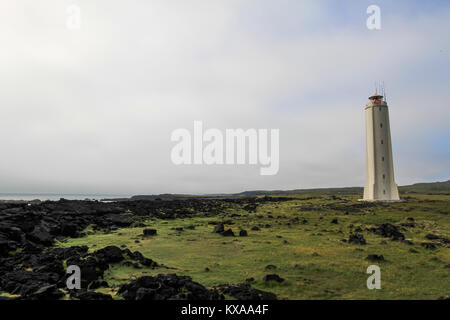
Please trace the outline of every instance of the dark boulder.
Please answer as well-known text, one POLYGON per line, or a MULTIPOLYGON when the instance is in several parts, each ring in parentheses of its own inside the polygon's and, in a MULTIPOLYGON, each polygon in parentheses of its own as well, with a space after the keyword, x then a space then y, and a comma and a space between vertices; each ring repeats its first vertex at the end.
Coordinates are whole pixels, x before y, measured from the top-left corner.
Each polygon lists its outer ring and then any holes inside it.
POLYGON ((104 287, 109 287, 108 283, 106 281, 102 280, 95 280, 89 285, 89 289, 93 290, 104 287))
POLYGON ((44 295, 45 292, 39 292, 40 289, 57 283, 60 277, 57 273, 41 273, 32 271, 18 270, 14 270, 3 274, 0 280, 0 288, 4 291, 8 292, 12 294, 18 294, 22 296, 29 296, 36 293, 44 295))
POLYGON ((436 240, 440 239, 440 237, 436 235, 432 234, 428 234, 424 237, 427 239, 432 240, 436 240))
POLYGON ((123 214, 111 214, 106 216, 106 219, 112 224, 119 227, 129 227, 133 222, 133 220, 132 216, 123 214))
POLYGON ((211 290, 207 289, 199 283, 193 282, 191 278, 187 276, 178 276, 175 274, 160 275, 155 277, 147 276, 136 279, 127 284, 120 286, 118 294, 124 297, 125 300, 213 300, 224 299, 216 290, 211 290))
POLYGON ((132 252, 128 250, 128 251, 125 250, 127 254, 131 259, 139 261, 142 265, 149 267, 153 267, 154 268, 158 266, 158 264, 154 261, 143 256, 143 254, 138 251, 132 252))
POLYGON ((45 230, 42 226, 36 226, 32 232, 27 235, 28 238, 32 241, 48 246, 52 245, 53 242, 53 238, 49 232, 45 230))
POLYGON ((435 243, 427 242, 423 242, 425 243, 421 243, 421 247, 422 245, 425 249, 429 249, 433 250, 437 248, 436 244, 435 243))
POLYGON ((416 225, 414 222, 408 222, 406 223, 401 223, 400 225, 404 227, 414 228, 416 225))
POLYGON ((241 230, 240 229, 239 236, 248 236, 248 232, 245 230, 241 230))
POLYGON ((378 225, 380 226, 373 228, 371 228, 368 230, 378 235, 389 238, 392 240, 405 240, 405 236, 399 231, 398 227, 395 226, 389 223, 385 223, 385 224, 378 225))
POLYGON ((213 230, 213 233, 220 233, 224 232, 224 224, 222 223, 220 223, 216 225, 213 230))
POLYGON ((103 301, 113 300, 112 296, 110 295, 97 292, 93 291, 77 290, 73 290, 70 295, 72 299, 82 300, 86 300, 103 301))
POLYGON ((220 233, 222 236, 232 236, 234 237, 235 235, 233 231, 231 230, 233 229, 228 229, 220 233))
POLYGON ((53 248, 47 253, 51 254, 55 254, 58 258, 58 259, 65 260, 71 257, 81 257, 86 255, 89 249, 88 246, 83 245, 85 246, 74 246, 67 248, 53 248))
POLYGON ((63 297, 64 293, 59 290, 56 286, 57 285, 47 285, 49 286, 44 286, 40 288, 27 297, 27 299, 32 300, 57 300, 63 297))
POLYGON ((155 229, 144 229, 143 232, 144 236, 153 236, 157 234, 157 230, 155 229))
POLYGON ((385 260, 383 255, 369 254, 366 258, 366 260, 374 262, 380 262, 385 260))
POLYGON ((267 282, 271 281, 275 281, 280 283, 284 281, 285 280, 278 275, 276 274, 268 274, 263 277, 263 281, 267 282))
POLYGON ((0 225, 0 240, 7 240, 19 242, 23 242, 25 236, 21 229, 17 227, 11 226, 4 226, 0 225))
POLYGON ((61 225, 61 235, 63 236, 72 237, 76 237, 78 234, 78 226, 74 223, 65 223, 61 225))
POLYGON ((15 249, 16 247, 14 244, 14 242, 5 240, 0 240, 0 257, 8 256, 9 252, 15 249))
POLYGON ((99 260, 93 256, 88 256, 85 258, 78 258, 72 257, 67 260, 67 265, 77 265, 80 269, 82 277, 81 278, 81 287, 87 289, 89 284, 103 276, 104 272, 108 269, 109 265, 103 261, 99 260))
POLYGON ((251 300, 255 301, 260 300, 277 300, 277 296, 273 293, 268 292, 252 288, 249 284, 240 284, 238 285, 223 285, 218 287, 218 290, 222 293, 230 296, 238 300, 245 301, 251 300))
POLYGON ((119 262, 123 260, 124 260, 123 254, 121 249, 115 246, 108 246, 99 250, 95 251, 94 256, 101 260, 102 260, 102 262, 107 264, 119 262))
POLYGON ((365 245, 366 243, 366 241, 362 234, 354 233, 356 234, 350 234, 348 242, 349 243, 361 245, 365 245))

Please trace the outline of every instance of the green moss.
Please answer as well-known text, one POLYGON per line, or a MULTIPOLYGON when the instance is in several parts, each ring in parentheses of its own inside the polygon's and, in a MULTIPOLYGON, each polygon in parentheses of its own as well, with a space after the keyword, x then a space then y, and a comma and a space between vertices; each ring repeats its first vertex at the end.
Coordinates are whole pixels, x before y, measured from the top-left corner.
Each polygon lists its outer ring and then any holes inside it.
POLYGON ((18 248, 18 249, 11 251, 8 252, 9 255, 14 255, 18 253, 22 252, 23 249, 22 248, 18 248))
POLYGON ((164 220, 154 219, 145 223, 158 231, 158 236, 142 238, 142 228, 126 228, 107 234, 91 231, 86 237, 73 239, 58 243, 57 246, 88 245, 91 251, 110 245, 126 245, 131 251, 138 250, 147 257, 174 269, 139 269, 119 265, 113 266, 105 273, 105 280, 116 288, 120 284, 143 275, 155 275, 159 273, 175 273, 188 276, 208 287, 226 283, 244 283, 246 278, 255 277, 253 287, 273 292, 284 299, 435 299, 450 292, 450 254, 448 248, 442 247, 429 251, 419 244, 427 241, 425 235, 433 232, 450 239, 450 221, 448 216, 450 195, 410 195, 407 202, 375 205, 359 209, 358 195, 340 195, 341 200, 332 200, 329 195, 315 193, 310 195, 301 194, 293 201, 267 203, 260 205, 254 213, 249 213, 237 205, 233 208, 214 217, 205 217, 200 213, 191 218, 164 220), (340 241, 349 237, 350 224, 363 229, 382 223, 400 224, 407 221, 407 217, 414 218, 416 228, 405 228, 402 232, 415 244, 411 245, 387 239, 366 231, 361 232, 367 241, 365 246, 353 245, 340 241), (240 227, 248 231, 249 237, 224 237, 212 232, 213 226, 208 221, 232 220, 235 224, 229 225, 237 235, 240 227), (370 264, 378 264, 381 269, 381 290, 368 290, 366 286, 367 277, 366 270, 370 264), (282 283, 264 283, 261 278, 270 273, 276 273, 287 280, 282 283), (365 259, 368 254, 384 255, 386 262, 372 263, 365 259), (293 223, 295 218, 308 220, 307 224, 293 223), (265 266, 271 264, 278 266, 276 270, 265 270, 265 266), (251 226, 259 225, 262 231, 252 231, 251 226), (174 231, 174 227, 184 227, 184 231, 174 231), (194 230, 186 229, 188 225, 196 225, 194 230), (338 224, 330 223, 333 218, 338 218, 338 224), (270 224, 271 228, 264 228, 265 224, 270 224))
POLYGON ((13 298, 17 298, 21 296, 19 295, 10 294, 5 292, 4 292, 0 292, 0 297, 13 298))

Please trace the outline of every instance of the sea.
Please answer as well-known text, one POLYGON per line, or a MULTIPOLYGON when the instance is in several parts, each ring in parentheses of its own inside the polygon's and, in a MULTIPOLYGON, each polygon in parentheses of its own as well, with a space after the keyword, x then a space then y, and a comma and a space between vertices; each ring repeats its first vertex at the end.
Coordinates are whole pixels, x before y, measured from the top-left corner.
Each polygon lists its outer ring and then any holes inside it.
POLYGON ((39 200, 44 201, 48 200, 53 201, 57 201, 63 198, 69 200, 83 200, 87 199, 94 200, 110 199, 117 198, 127 198, 131 196, 131 195, 104 194, 63 194, 65 193, 57 194, 31 194, 26 193, 22 194, 18 193, 0 193, 0 200, 23 200, 27 201, 34 200, 39 200))

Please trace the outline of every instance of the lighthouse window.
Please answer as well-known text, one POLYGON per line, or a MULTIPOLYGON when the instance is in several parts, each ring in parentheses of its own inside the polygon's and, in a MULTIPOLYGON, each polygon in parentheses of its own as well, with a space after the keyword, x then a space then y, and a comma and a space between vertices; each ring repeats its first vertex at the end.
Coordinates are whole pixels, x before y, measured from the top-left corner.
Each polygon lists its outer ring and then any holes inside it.
POLYGON ((382 161, 384 161, 384 155, 382 158, 382 161))
POLYGON ((380 128, 384 127, 383 126, 382 122, 381 124, 380 122, 380 128))
POLYGON ((387 191, 383 190, 383 194, 386 194, 386 192, 387 191))
POLYGON ((381 144, 384 144, 384 142, 385 141, 381 140, 381 144))
POLYGON ((379 107, 379 111, 381 111, 381 107, 379 107))
POLYGON ((383 174, 383 179, 385 179, 385 174, 383 174))

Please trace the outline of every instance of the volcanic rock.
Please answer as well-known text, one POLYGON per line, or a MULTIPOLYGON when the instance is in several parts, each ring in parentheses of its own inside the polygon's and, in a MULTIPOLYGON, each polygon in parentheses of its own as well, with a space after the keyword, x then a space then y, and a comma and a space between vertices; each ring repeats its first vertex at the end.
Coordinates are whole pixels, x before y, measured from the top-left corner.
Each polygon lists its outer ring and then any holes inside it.
POLYGON ((237 285, 223 285, 218 287, 218 290, 222 293, 230 296, 238 300, 277 300, 277 296, 273 293, 267 292, 260 290, 252 288, 249 284, 241 284, 237 285))
POLYGON ((431 240, 435 240, 440 239, 440 237, 436 235, 432 234, 428 234, 424 237, 427 239, 431 240))
POLYGON ((248 234, 246 230, 240 230, 239 235, 240 236, 248 236, 248 234))
POLYGON ((384 259, 383 255, 369 254, 366 259, 367 260, 375 262, 376 261, 384 261, 384 259))
POLYGON ((80 268, 82 276, 81 283, 82 288, 96 288, 102 286, 107 286, 107 283, 99 280, 103 277, 104 271, 108 269, 111 263, 117 263, 122 262, 127 255, 131 261, 137 261, 143 265, 153 268, 159 265, 152 260, 145 257, 138 251, 132 252, 128 249, 123 250, 114 246, 109 246, 88 254, 88 246, 76 246, 68 248, 51 248, 38 253, 20 252, 12 256, 6 258, 0 259, 0 291, 4 291, 9 293, 19 295, 25 299, 58 299, 62 295, 56 290, 52 290, 53 286, 60 288, 66 288, 66 281, 69 276, 63 266, 64 259, 67 266, 76 265, 80 268))
POLYGON ((144 236, 153 236, 157 234, 157 230, 155 229, 144 229, 143 232, 144 236))
POLYGON ((234 237, 235 235, 233 231, 231 230, 233 229, 228 229, 220 233, 222 236, 232 236, 234 237))
POLYGON ((76 290, 71 292, 71 296, 72 300, 74 298, 80 300, 94 300, 98 301, 105 300, 113 300, 112 296, 110 295, 97 292, 93 291, 76 290))
POLYGON ((284 281, 285 280, 278 275, 276 274, 268 274, 263 277, 263 281, 267 282, 270 281, 275 281, 280 283, 284 281))
POLYGON ((384 223, 386 224, 382 224, 375 228, 371 228, 368 230, 376 234, 384 237, 391 238, 391 240, 404 240, 405 238, 404 234, 401 233, 397 227, 389 223, 384 223))
POLYGON ((94 256, 99 259, 108 264, 122 261, 124 258, 121 249, 115 246, 108 246, 104 248, 96 251, 95 250, 94 256))
POLYGON ((36 226, 32 232, 28 234, 28 238, 31 240, 44 245, 48 246, 52 245, 53 239, 50 233, 45 230, 42 226, 36 226))
POLYGON ((58 288, 54 285, 49 285, 40 288, 36 291, 30 295, 28 297, 29 300, 55 300, 63 297, 64 293, 57 289, 58 288))
POLYGON ((351 234, 349 237, 348 243, 351 243, 361 245, 365 245, 366 243, 366 241, 362 234, 354 233, 356 234, 351 234))
POLYGON ((222 223, 217 224, 214 228, 213 233, 220 233, 224 232, 224 224, 222 223))
POLYGON ((209 290, 200 284, 192 281, 191 277, 185 276, 178 276, 175 274, 170 274, 164 275, 160 274, 155 277, 147 276, 141 277, 119 287, 118 294, 124 297, 125 300, 218 300, 224 298, 215 290, 209 290))
POLYGON ((437 248, 436 244, 435 243, 427 242, 423 242, 425 243, 421 243, 421 247, 422 246, 426 249, 432 249, 432 250, 437 248))

